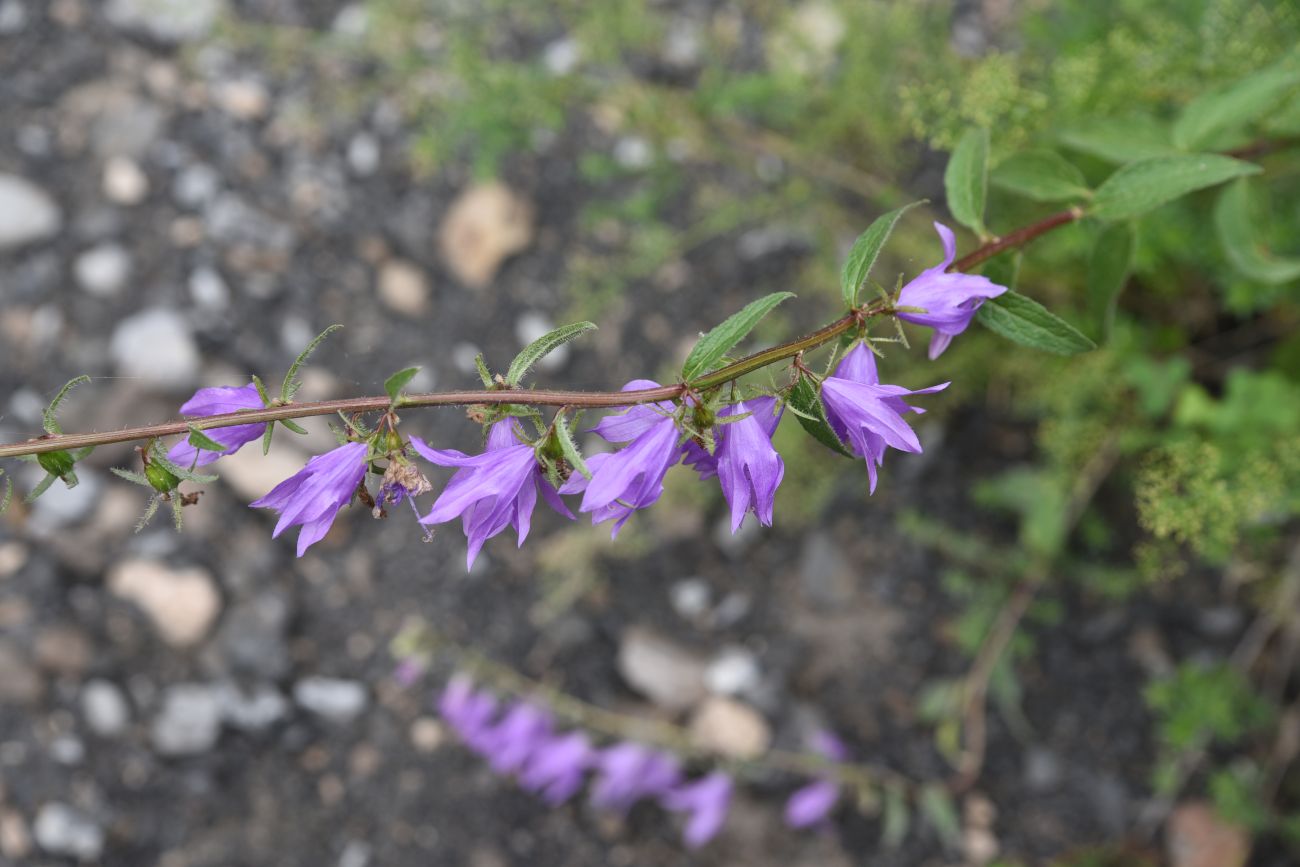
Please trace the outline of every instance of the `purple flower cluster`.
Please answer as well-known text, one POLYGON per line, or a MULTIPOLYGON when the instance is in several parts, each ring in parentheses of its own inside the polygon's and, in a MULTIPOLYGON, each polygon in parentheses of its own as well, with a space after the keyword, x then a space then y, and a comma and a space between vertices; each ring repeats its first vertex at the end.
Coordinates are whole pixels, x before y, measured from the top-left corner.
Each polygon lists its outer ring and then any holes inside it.
POLYGON ((983 276, 947 271, 955 258, 956 249, 954 232, 936 221, 934 226, 942 241, 945 257, 941 263, 924 271, 901 289, 898 300, 899 306, 920 308, 923 312, 917 313, 901 312, 897 314, 900 319, 934 329, 928 353, 931 360, 936 359, 947 349, 953 337, 965 331, 981 306, 986 300, 1000 296, 1008 290, 983 276))

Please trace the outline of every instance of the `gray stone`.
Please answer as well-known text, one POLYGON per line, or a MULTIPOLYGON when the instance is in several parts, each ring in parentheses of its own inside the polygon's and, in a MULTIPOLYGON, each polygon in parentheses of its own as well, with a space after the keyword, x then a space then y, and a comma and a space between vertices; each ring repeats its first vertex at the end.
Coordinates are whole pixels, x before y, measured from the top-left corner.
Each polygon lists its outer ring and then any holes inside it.
POLYGON ((0 642, 0 703, 30 704, 39 700, 44 692, 44 684, 35 667, 12 645, 6 642, 0 642))
POLYGON ((693 706, 708 694, 704 680, 708 662, 692 651, 644 627, 630 627, 623 635, 618 652, 617 665, 620 674, 629 686, 662 707, 679 710, 693 706))
POLYGON ((289 615, 289 606, 283 597, 273 592, 266 592, 233 606, 221 623, 215 643, 223 659, 233 672, 269 680, 276 680, 288 674, 291 663, 285 632, 289 615))
POLYGON ((670 589, 670 601, 675 611, 684 619, 695 620, 703 617, 709 610, 712 595, 710 585, 703 579, 696 576, 676 582, 670 589))
POLYGON ((854 574, 853 568, 833 538, 826 533, 816 532, 806 537, 801 554, 801 565, 799 575, 799 586, 804 599, 813 606, 824 610, 833 609, 843 605, 851 599, 853 594, 854 574))
POLYGON ((82 714, 90 731, 100 737, 116 737, 124 732, 130 721, 130 709, 124 692, 112 682, 101 679, 92 679, 85 684, 81 691, 80 702, 82 714))
POLYGON ((613 156, 615 160, 622 168, 632 171, 639 171, 647 168, 654 162, 654 152, 648 140, 639 136, 629 136, 621 139, 615 144, 613 156))
POLYGON ((205 211, 204 218, 209 234, 214 241, 225 244, 244 244, 284 252, 294 244, 295 236, 292 228, 250 205, 235 194, 227 192, 219 195, 205 211))
POLYGON ((349 168, 355 175, 363 177, 373 175, 380 165, 381 153, 380 143, 375 136, 367 132, 359 132, 351 138, 347 146, 346 157, 349 168))
POLYGON ((172 196, 178 205, 188 208, 198 208, 205 207, 213 201, 221 190, 221 178, 216 170, 205 164, 194 164, 186 167, 177 174, 172 185, 172 196))
MULTIPOLYGON (((55 481, 42 496, 35 501, 28 523, 29 528, 40 533, 46 533, 76 524, 87 518, 97 501, 102 488, 102 483, 98 474, 83 467, 77 467, 78 484, 69 489, 62 481, 55 481)), ((32 474, 31 483, 35 484, 46 475, 42 472, 32 474)))
POLYGON ((293 688, 293 700, 305 710, 330 722, 338 724, 346 724, 352 721, 366 709, 369 699, 365 686, 356 681, 318 676, 312 676, 298 681, 293 688))
POLYGON ((57 737, 50 743, 48 751, 50 758, 59 764, 67 766, 79 765, 85 758, 85 747, 82 740, 72 735, 62 735, 57 737))
POLYGON ((0 35, 13 35, 19 33, 25 26, 27 22, 27 13, 20 0, 5 0, 0 3, 0 35))
POLYGON ((21 177, 8 174, 0 174, 0 250, 18 247, 55 236, 62 227, 62 216, 60 208, 53 198, 41 188, 21 177))
MULTIPOLYGON (((174 568, 157 559, 137 556, 122 560, 113 565, 107 576, 107 586, 113 594, 134 604, 149 618, 159 636, 172 647, 188 647, 196 645, 206 637, 221 608, 221 596, 212 574, 202 567, 174 568)), ((161 532, 156 538, 170 539, 174 534, 161 532)))
POLYGON ((139 204, 147 197, 150 187, 149 179, 140 165, 133 158, 123 155, 116 155, 108 159, 104 166, 102 185, 105 196, 112 202, 119 205, 130 206, 139 204))
POLYGON ((581 46, 576 40, 570 37, 565 37, 549 43, 543 50, 543 65, 548 72, 555 76, 564 76, 573 73, 581 59, 581 46))
POLYGON ((288 700, 274 687, 268 684, 259 684, 246 691, 230 683, 222 683, 214 689, 220 708, 221 719, 230 727, 249 733, 262 733, 287 716, 290 708, 288 700))
POLYGON ((731 647, 724 650, 715 657, 706 670, 705 677, 707 688, 715 694, 732 696, 750 693, 758 689, 762 681, 761 671, 756 658, 750 651, 741 647, 731 647))
POLYGON ((201 39, 210 32, 223 8, 223 0, 109 0, 105 10, 110 23, 121 29, 146 35, 161 42, 178 43, 201 39))
POLYGON ((151 738, 154 749, 163 756, 182 756, 202 754, 213 748, 219 739, 221 720, 221 705, 213 688, 203 684, 180 684, 169 687, 164 693, 162 708, 152 723, 151 738))
POLYGON ((193 383, 200 366, 200 356, 187 320, 175 311, 164 308, 153 308, 141 312, 120 321, 114 329, 110 343, 110 353, 121 375, 140 379, 146 384, 164 388, 182 388, 193 383))
POLYGON ((231 296, 230 289, 217 270, 207 267, 199 267, 189 277, 188 286, 191 298, 197 307, 210 312, 222 311, 228 308, 231 296))
POLYGON ((367 867, 371 863, 372 851, 371 847, 363 841, 351 840, 346 845, 338 861, 338 867, 367 867))
POLYGON ((73 857, 86 861, 97 860, 102 853, 105 842, 105 832, 94 818, 81 811, 61 802, 50 802, 41 807, 34 824, 33 835, 38 846, 50 854, 73 857))
POLYGON ((1060 786, 1064 776, 1064 768, 1061 760, 1054 752, 1042 747, 1033 747, 1026 751, 1023 772, 1024 784, 1029 791, 1042 793, 1054 790, 1060 786))
POLYGON ((131 257, 127 250, 120 245, 113 243, 104 243, 91 248, 80 254, 74 262, 73 269, 75 278, 80 288, 89 294, 99 297, 113 297, 122 289, 130 275, 132 267, 131 257))

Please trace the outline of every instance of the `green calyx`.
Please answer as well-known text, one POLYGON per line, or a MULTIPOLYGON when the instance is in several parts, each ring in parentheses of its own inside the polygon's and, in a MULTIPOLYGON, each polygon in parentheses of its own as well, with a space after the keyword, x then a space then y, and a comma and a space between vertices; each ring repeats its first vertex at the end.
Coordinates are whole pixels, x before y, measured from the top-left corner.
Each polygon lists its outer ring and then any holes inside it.
POLYGON ((47 452, 37 455, 37 462, 48 473, 61 479, 65 479, 72 474, 75 464, 74 457, 67 451, 61 450, 52 452, 47 452))
POLYGON ((151 487, 160 493, 168 493, 174 491, 179 485, 180 479, 168 469, 156 462, 149 462, 144 469, 144 475, 151 487))

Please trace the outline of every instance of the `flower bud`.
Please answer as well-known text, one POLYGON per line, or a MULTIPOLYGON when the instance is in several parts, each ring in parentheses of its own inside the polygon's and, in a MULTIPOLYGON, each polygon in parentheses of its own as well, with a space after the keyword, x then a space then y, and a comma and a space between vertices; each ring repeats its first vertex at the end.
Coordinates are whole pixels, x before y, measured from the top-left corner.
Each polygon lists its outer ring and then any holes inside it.
POLYGON ((154 489, 161 493, 168 493, 176 489, 180 482, 179 478, 157 462, 149 462, 144 469, 144 475, 154 489))
POLYGON ((73 471, 75 462, 71 454, 64 450, 47 452, 37 455, 37 460, 40 466, 50 474, 59 478, 63 478, 73 471))

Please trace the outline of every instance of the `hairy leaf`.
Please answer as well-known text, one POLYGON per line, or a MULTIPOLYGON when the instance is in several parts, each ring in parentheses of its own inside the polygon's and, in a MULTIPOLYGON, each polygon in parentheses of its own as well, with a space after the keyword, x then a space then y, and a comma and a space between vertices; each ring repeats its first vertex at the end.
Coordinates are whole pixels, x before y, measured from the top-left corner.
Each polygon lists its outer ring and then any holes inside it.
POLYGON ((1014 155, 1001 163, 992 171, 990 178, 995 185, 1036 201, 1050 202, 1071 200, 1089 196, 1090 192, 1082 172, 1073 164, 1054 151, 1045 149, 1036 149, 1014 155))
POLYGON ((297 357, 286 374, 281 389, 281 400, 285 402, 291 401, 301 385, 296 378, 298 371, 325 338, 344 327, 340 324, 333 324, 317 335, 297 357))
POLYGON ((975 317, 981 324, 1003 337, 1023 345, 1062 355, 1071 355, 1097 348, 1096 344, 1070 324, 1049 311, 1039 303, 1018 293, 1010 291, 984 303, 975 317))
POLYGON ((59 391, 43 412, 43 427, 46 433, 52 435, 62 434, 62 431, 57 421, 56 415, 60 405, 73 388, 91 381, 89 376, 83 374, 68 381, 59 391))
POLYGON ((856 240, 845 261, 841 274, 842 296, 846 307, 850 309, 856 307, 859 289, 868 277, 880 251, 890 235, 899 218, 907 211, 924 202, 918 201, 909 204, 878 217, 856 240))
POLYGON ((557 437, 564 459, 578 472, 589 480, 592 476, 581 453, 573 439, 568 421, 563 414, 558 414, 554 421, 557 437))
POLYGON ((749 304, 701 337, 688 356, 682 370, 682 378, 688 382, 712 370, 727 353, 749 334, 752 329, 774 308, 788 298, 795 297, 795 293, 784 291, 770 294, 749 304))
POLYGON ((1097 190, 1088 214, 1102 220, 1120 220, 1132 218, 1197 190, 1213 186, 1234 178, 1258 173, 1262 169, 1254 164, 1215 154, 1187 154, 1151 158, 1124 166, 1105 180, 1097 190))
POLYGON ((192 423, 188 425, 189 432, 188 443, 198 449, 215 452, 225 452, 228 447, 212 439, 192 423))
POLYGON ((944 181, 948 207, 954 218, 983 238, 988 235, 983 220, 987 190, 989 135, 987 129, 970 129, 962 136, 952 154, 945 170, 944 181))
POLYGON ((526 346, 510 364, 506 377, 507 384, 517 386, 532 367, 548 354, 566 343, 590 331, 594 330, 598 327, 590 322, 584 321, 559 327, 545 334, 526 346))
POLYGON ((402 390, 414 377, 420 370, 420 366, 412 366, 399 371, 393 374, 384 381, 384 389, 392 402, 396 403, 402 390))
POLYGON ((1287 283, 1300 278, 1300 258, 1291 257, 1285 258, 1273 255, 1260 240, 1264 235, 1258 215, 1258 206, 1248 180, 1241 179, 1228 186, 1221 194, 1215 208, 1214 217, 1217 234, 1227 257, 1235 269, 1248 278, 1270 285, 1287 283))

